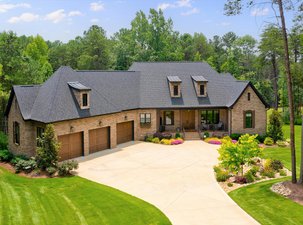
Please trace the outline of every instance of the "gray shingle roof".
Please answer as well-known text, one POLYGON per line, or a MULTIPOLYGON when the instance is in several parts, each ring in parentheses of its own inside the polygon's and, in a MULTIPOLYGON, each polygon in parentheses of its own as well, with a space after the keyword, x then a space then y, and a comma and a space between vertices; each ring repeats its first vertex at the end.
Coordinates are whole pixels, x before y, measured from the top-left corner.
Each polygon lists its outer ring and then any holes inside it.
POLYGON ((88 87, 87 87, 79 82, 77 81, 73 82, 67 82, 68 85, 73 88, 77 90, 83 91, 87 91, 92 89, 88 87))
POLYGON ((183 81, 177 76, 167 76, 168 81, 171 82, 178 82, 178 83, 183 81))
POLYGON ((141 108, 183 108, 194 107, 198 108, 219 107, 231 107, 250 83, 246 81, 237 81, 234 77, 229 74, 220 74, 213 70, 208 64, 199 62, 200 63, 181 62, 161 63, 135 63, 130 67, 129 71, 75 71, 68 67, 60 67, 43 85, 29 86, 14 86, 7 109, 6 114, 7 115, 10 107, 13 95, 16 95, 22 115, 25 120, 33 120, 48 123, 52 122, 93 116, 119 112, 125 110, 141 108), (71 82, 77 82, 75 86, 81 89, 90 88, 90 108, 81 110, 76 100, 70 87, 71 82), (167 80, 167 76, 176 76, 182 81, 181 86, 182 97, 178 98, 171 98, 169 91, 167 80), (208 97, 197 97, 193 84, 192 77, 198 77, 208 80, 207 89, 208 97))

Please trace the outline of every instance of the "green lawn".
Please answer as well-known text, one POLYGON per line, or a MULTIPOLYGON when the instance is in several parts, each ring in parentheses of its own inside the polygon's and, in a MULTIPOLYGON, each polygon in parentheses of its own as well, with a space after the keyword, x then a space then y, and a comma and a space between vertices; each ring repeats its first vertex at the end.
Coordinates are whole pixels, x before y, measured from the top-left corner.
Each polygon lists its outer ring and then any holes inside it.
POLYGON ((277 180, 272 180, 251 185, 235 190, 229 193, 229 196, 242 208, 259 222, 259 223, 269 225, 286 225, 284 224, 291 225, 299 225, 303 224, 303 218, 302 214, 303 210, 303 206, 296 203, 290 200, 276 194, 271 191, 270 188, 274 183, 289 179, 290 178, 284 178, 277 180))
POLYGON ((18 176, 10 173, 4 169, 0 168, 0 224, 12 225, 19 224, 25 225, 42 224, 78 224, 84 225, 87 224, 93 224, 124 225, 128 224, 135 225, 169 225, 171 224, 167 217, 160 211, 152 205, 132 196, 112 188, 92 182, 76 176, 74 177, 46 179, 31 179, 18 176))
MULTIPOLYGON (((264 158, 269 158, 278 159, 282 161, 286 168, 291 169, 291 157, 290 148, 285 148, 276 147, 272 148, 266 148, 264 151, 264 158)), ((296 166, 297 170, 297 174, 299 172, 300 162, 301 152, 300 147, 301 149, 301 126, 296 125, 298 126, 295 126, 295 138, 296 152, 297 162, 296 166)), ((290 130, 289 125, 283 125, 283 130, 285 138, 289 138, 290 130)))

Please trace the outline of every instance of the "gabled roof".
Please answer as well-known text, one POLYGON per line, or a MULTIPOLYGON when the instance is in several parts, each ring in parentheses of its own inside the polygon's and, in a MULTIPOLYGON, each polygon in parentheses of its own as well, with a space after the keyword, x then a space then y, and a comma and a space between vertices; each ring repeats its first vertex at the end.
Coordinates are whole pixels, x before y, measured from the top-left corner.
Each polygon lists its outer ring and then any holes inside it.
POLYGON ((119 112, 126 110, 142 108, 187 108, 192 107, 199 108, 222 107, 232 107, 248 86, 252 86, 264 104, 267 105, 255 88, 247 81, 237 81, 234 77, 229 74, 220 74, 211 68, 208 64, 200 62, 156 62, 154 63, 135 63, 130 67, 129 71, 77 71, 73 70, 69 67, 60 67, 43 85, 21 86, 13 86, 6 112, 8 114, 14 96, 16 96, 22 115, 25 120, 33 120, 48 123, 65 120, 89 117, 94 116, 119 112), (80 109, 74 96, 71 88, 75 88, 81 90, 90 90, 90 109, 80 109), (197 97, 193 83, 192 76, 202 81, 202 77, 208 81, 207 90, 207 97, 197 97), (168 76, 172 80, 181 82, 182 96, 179 98, 171 98, 167 84, 168 76))
POLYGON ((197 82, 208 82, 207 78, 206 80, 202 75, 198 76, 192 76, 192 79, 197 82))

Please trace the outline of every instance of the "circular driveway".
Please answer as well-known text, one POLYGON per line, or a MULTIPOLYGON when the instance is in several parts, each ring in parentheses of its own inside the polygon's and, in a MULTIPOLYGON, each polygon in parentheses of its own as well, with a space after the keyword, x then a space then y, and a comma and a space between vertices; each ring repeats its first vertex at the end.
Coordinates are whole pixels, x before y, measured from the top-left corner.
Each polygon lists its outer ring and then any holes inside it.
POLYGON ((232 201, 216 182, 213 171, 213 167, 217 162, 218 155, 216 150, 218 146, 208 144, 202 141, 185 141, 183 145, 171 146, 141 142, 134 142, 121 145, 117 149, 103 151, 99 153, 86 157, 84 161, 80 162, 78 172, 79 176, 113 187, 142 199, 154 205, 164 212, 174 225, 197 225, 208 224, 232 225, 259 224, 242 210, 237 204, 232 201))

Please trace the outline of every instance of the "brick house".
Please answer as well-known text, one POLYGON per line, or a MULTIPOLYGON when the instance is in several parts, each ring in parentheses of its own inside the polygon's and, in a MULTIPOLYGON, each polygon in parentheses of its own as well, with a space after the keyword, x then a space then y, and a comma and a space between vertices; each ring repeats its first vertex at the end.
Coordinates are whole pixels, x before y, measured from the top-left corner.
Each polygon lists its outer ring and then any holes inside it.
POLYGON ((142 140, 146 134, 150 134, 157 131, 182 132, 186 136, 189 132, 200 135, 206 132, 216 135, 227 135, 233 133, 255 133, 262 134, 266 132, 266 111, 268 106, 259 93, 250 82, 236 80, 231 74, 220 74, 213 70, 208 64, 200 62, 156 62, 152 63, 134 63, 128 71, 76 71, 68 67, 60 67, 43 85, 22 85, 13 87, 10 96, 6 112, 8 123, 9 149, 16 154, 35 155, 36 140, 43 132, 45 125, 50 123, 54 125, 56 134, 61 145, 60 154, 62 160, 90 154, 99 151, 115 147, 119 144, 133 140, 142 140))

